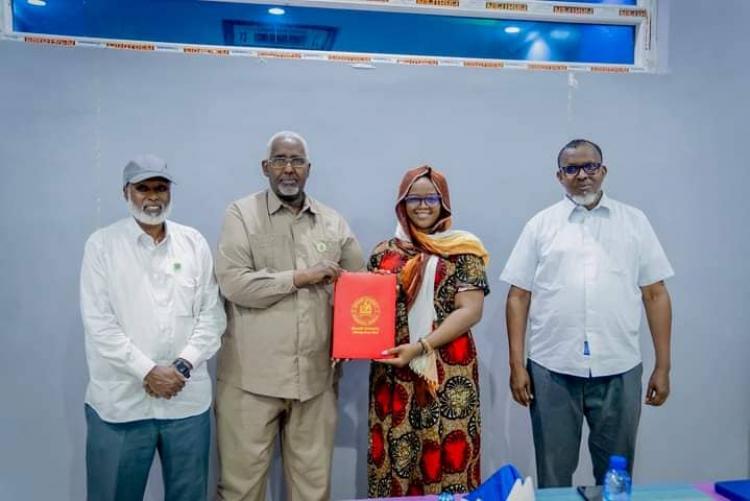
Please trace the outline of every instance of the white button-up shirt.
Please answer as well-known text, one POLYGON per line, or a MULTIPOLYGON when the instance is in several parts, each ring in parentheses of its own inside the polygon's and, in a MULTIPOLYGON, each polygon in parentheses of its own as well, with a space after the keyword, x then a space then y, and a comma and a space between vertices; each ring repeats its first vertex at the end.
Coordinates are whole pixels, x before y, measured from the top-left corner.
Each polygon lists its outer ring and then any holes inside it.
POLYGON ((529 358, 551 371, 583 377, 612 375, 626 372, 640 363, 639 330, 641 319, 641 288, 673 276, 673 270, 645 214, 637 209, 603 196, 597 206, 590 211, 567 198, 535 215, 525 226, 500 277, 505 282, 531 292, 527 342, 529 358))
POLYGON ((226 328, 226 319, 214 275, 210 249, 202 235, 195 229, 168 221, 164 240, 157 244, 144 232, 133 218, 129 217, 95 232, 86 243, 81 272, 81 306, 90 379, 86 394, 86 403, 93 407, 104 421, 123 422, 144 419, 177 419, 199 414, 209 409, 212 397, 211 382, 205 363, 220 347, 220 338, 226 328), (169 365, 179 356, 194 365, 190 378, 179 394, 170 400, 151 397, 144 390, 143 379, 155 365, 169 365))

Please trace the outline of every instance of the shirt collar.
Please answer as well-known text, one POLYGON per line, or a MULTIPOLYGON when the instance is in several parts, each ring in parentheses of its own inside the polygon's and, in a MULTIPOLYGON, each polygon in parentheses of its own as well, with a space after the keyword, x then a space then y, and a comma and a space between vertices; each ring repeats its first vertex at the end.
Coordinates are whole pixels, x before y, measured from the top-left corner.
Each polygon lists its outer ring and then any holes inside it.
MULTIPOLYGON (((269 189, 267 190, 269 214, 274 214, 283 207, 288 207, 278 197, 273 190, 269 189)), ((301 213, 308 211, 316 215, 320 212, 317 201, 306 195, 300 214, 301 213)))
POLYGON ((165 220, 165 238, 158 244, 154 242, 152 237, 145 232, 132 215, 128 217, 126 225, 126 231, 129 237, 136 243, 142 242, 151 243, 152 245, 159 245, 167 241, 170 236, 170 222, 165 220))
POLYGON ((611 200, 607 197, 606 193, 603 192, 600 200, 596 208, 601 208, 611 212, 612 208, 611 200))
POLYGON ((564 201, 569 209, 569 216, 576 212, 577 210, 581 211, 585 211, 593 213, 602 211, 608 215, 611 211, 612 208, 611 199, 608 198, 605 192, 602 192, 602 195, 597 205, 593 209, 589 210, 573 201, 570 196, 564 194, 564 201))

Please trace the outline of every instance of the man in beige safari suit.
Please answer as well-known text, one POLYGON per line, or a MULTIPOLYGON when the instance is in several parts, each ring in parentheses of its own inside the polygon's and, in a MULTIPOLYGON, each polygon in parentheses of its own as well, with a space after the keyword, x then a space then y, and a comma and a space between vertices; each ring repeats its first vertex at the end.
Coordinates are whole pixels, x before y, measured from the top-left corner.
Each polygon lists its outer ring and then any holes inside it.
POLYGON ((290 500, 330 500, 330 476, 337 411, 333 372, 330 359, 331 301, 332 283, 343 270, 360 271, 364 265, 361 249, 345 220, 336 211, 305 195, 304 187, 311 168, 306 141, 295 132, 282 131, 271 138, 262 168, 271 188, 234 202, 227 208, 216 259, 216 272, 221 292, 227 301, 228 327, 219 356, 216 407, 217 431, 220 460, 219 498, 226 500, 264 500, 266 481, 276 437, 281 432, 281 451, 290 500))

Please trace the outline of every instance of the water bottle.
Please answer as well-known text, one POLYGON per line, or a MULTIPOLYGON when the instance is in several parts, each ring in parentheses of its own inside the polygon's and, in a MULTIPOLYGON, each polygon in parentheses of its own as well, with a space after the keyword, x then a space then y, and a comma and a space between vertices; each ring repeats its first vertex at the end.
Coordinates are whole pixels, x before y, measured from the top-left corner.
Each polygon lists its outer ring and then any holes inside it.
POLYGON ((603 483, 603 501, 629 501, 631 498, 631 480, 627 470, 627 460, 624 456, 612 455, 609 461, 609 468, 605 475, 603 483))

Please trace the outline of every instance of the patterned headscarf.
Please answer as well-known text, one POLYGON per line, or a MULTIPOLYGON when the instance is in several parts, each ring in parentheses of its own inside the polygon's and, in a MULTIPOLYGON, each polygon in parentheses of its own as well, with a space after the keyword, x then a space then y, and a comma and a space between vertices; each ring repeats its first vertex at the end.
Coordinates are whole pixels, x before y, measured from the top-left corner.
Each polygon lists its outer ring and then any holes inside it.
POLYGON ((479 240, 472 235, 465 232, 447 232, 452 225, 452 215, 448 185, 445 177, 442 173, 427 165, 423 165, 406 172, 400 184, 396 209, 396 214, 400 227, 405 235, 395 235, 400 238, 404 236, 409 240, 400 243, 403 247, 416 249, 419 253, 408 261, 404 266, 400 274, 401 282, 407 296, 407 307, 411 305, 421 285, 424 265, 428 255, 435 255, 445 257, 457 254, 470 254, 475 255, 483 259, 486 265, 489 259, 489 255, 479 240), (424 176, 431 181, 441 198, 441 212, 435 225, 426 232, 417 228, 411 222, 406 212, 404 199, 415 182, 424 176))
MULTIPOLYGON (((405 250, 416 250, 417 254, 406 262, 399 275, 399 279, 407 298, 409 333, 410 342, 415 342, 431 333, 434 327, 435 314, 434 305, 434 287, 438 258, 461 254, 471 254, 482 258, 486 264, 488 260, 488 253, 478 238, 470 233, 449 229, 452 223, 449 192, 445 176, 428 165, 407 171, 401 183, 396 211, 399 223, 396 230, 397 244, 405 250), (441 197, 441 209, 437 222, 426 232, 419 229, 412 224, 406 212, 404 199, 416 180, 424 177, 430 180, 441 197)), ((439 386, 436 358, 434 351, 416 357, 410 361, 409 367, 426 382, 431 393, 434 397, 439 386)))

